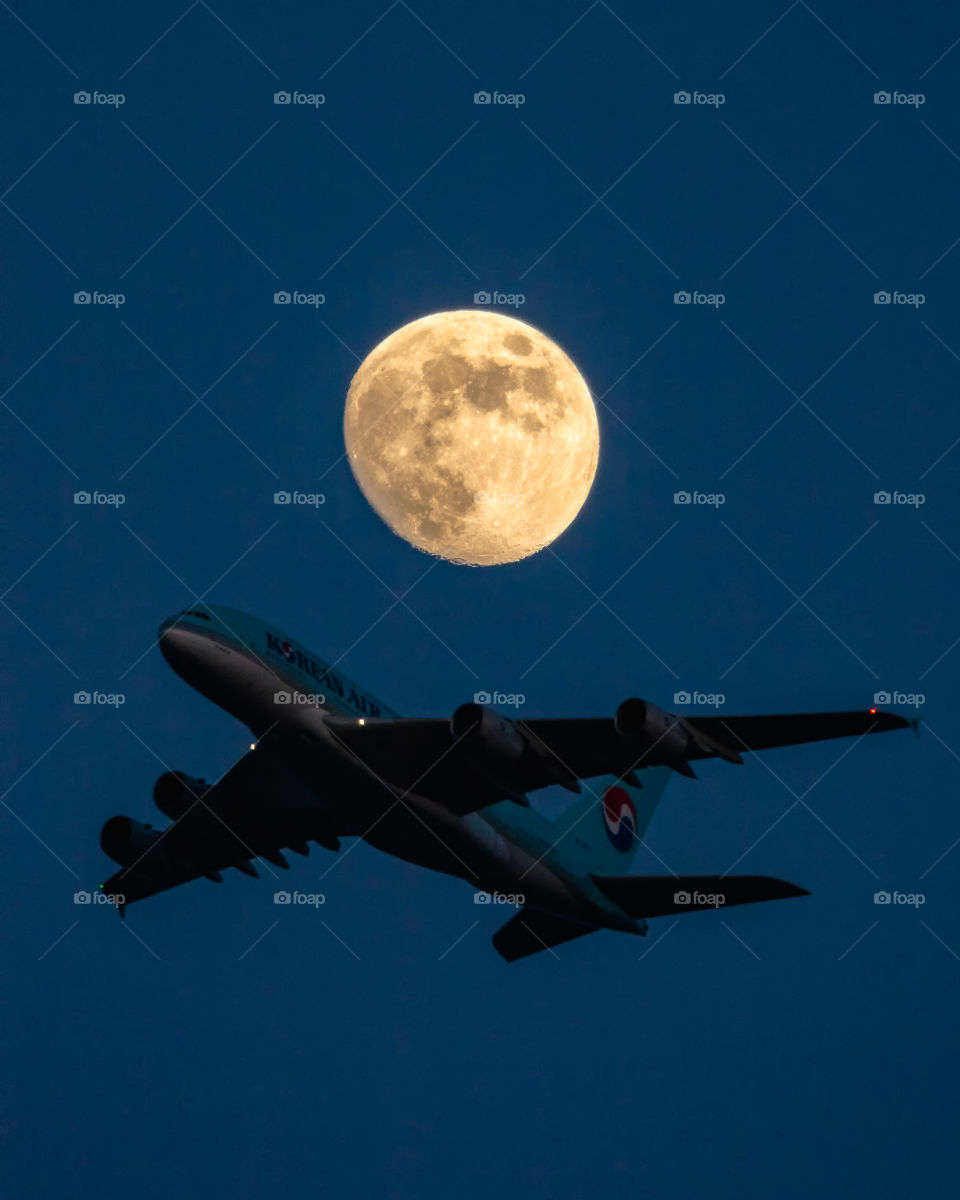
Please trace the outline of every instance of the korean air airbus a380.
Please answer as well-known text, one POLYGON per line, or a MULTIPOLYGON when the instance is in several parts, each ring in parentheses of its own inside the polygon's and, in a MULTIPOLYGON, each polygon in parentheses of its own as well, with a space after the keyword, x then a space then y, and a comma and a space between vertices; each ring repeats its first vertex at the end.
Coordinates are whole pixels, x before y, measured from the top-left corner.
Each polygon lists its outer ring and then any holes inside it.
POLYGON ((310 840, 336 853, 343 837, 357 837, 396 857, 463 879, 475 890, 524 896, 523 907, 494 935, 494 946, 508 962, 603 928, 644 935, 647 918, 808 894, 801 888, 770 876, 626 875, 671 773, 695 778, 690 762, 714 756, 739 765, 745 752, 905 728, 912 723, 894 714, 870 711, 756 716, 674 716, 641 699, 625 699, 612 718, 510 720, 486 706, 469 702, 444 719, 405 719, 285 634, 235 609, 203 606, 169 619, 160 627, 159 644, 165 659, 184 680, 249 727, 257 743, 213 786, 179 771, 163 774, 154 786, 154 803, 173 823, 161 831, 127 816, 111 817, 101 829, 101 847, 121 867, 102 887, 120 906, 202 877, 218 882, 229 867, 254 876, 257 856, 285 869, 284 847, 306 856, 310 840), (558 783, 579 796, 556 822, 529 806, 528 793, 558 783))

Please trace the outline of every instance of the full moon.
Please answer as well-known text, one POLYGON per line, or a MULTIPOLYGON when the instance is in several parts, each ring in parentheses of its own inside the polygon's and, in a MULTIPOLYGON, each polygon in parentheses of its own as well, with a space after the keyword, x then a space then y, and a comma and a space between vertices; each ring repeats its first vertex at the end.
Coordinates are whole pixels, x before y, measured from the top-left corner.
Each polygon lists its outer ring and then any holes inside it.
POLYGON ((567 355, 539 330, 514 318, 488 311, 465 310, 432 314, 405 325, 382 341, 363 361, 350 384, 344 418, 344 432, 349 464, 366 499, 391 529, 419 549, 459 564, 490 565, 520 561, 551 543, 569 526, 583 505, 596 475, 599 441, 596 410, 587 385, 567 355))

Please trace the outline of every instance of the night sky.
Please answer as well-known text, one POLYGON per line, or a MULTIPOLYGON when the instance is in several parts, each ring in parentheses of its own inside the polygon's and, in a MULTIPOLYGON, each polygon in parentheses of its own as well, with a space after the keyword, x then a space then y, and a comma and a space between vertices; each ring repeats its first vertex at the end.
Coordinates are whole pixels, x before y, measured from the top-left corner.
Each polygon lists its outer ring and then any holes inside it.
MULTIPOLYGON (((366 3, 317 7, 297 2, 80 6, 42 1, 0 6, 4 150, 0 167, 2 560, 3 1130, 10 1196, 451 1197, 955 1195, 960 721, 956 592, 960 583, 960 209, 959 17, 951 4, 687 5, 366 3), (160 620, 203 599, 263 616, 406 715, 445 717, 479 690, 524 694, 520 716, 609 716, 631 694, 673 709, 676 692, 723 695, 721 714, 867 708, 879 692, 923 730, 777 751, 670 782, 633 871, 774 874, 810 890, 808 898, 653 922, 646 940, 603 932, 508 966, 489 942, 508 914, 474 906, 472 888, 358 846, 294 861, 283 884, 327 896, 323 908, 276 908, 274 875, 197 883, 131 907, 125 924, 108 907, 73 903, 113 871, 97 842, 103 820, 119 812, 157 823, 151 785, 169 767, 216 779, 249 745, 247 731, 172 674, 155 645, 160 620), (601 442, 597 481, 577 521, 545 552, 510 566, 472 569, 430 559, 392 534, 361 496, 343 454, 342 405, 358 362, 393 329, 430 312, 471 307, 479 291, 524 298, 496 308, 544 330, 580 367, 597 401, 601 442), (322 492, 321 506, 275 506, 275 491, 322 492), (123 706, 74 704, 83 690, 123 696, 123 706), (274 293, 298 291, 324 302, 275 305, 274 293), (924 898, 922 904, 875 904, 881 891, 924 898), (124 502, 74 504, 83 491, 124 502)), ((539 802, 553 816, 572 798, 545 792, 539 802)))

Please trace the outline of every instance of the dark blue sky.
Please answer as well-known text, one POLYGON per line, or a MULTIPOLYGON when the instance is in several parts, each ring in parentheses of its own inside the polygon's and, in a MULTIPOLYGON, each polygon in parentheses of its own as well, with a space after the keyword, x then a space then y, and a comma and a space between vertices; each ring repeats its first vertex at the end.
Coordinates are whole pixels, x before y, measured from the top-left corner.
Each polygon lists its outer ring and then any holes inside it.
POLYGON ((260 1196, 674 1196, 953 1195, 954 1054, 960 946, 957 637, 960 326, 958 15, 949 4, 611 6, 486 4, 467 13, 439 3, 216 5, 1 6, 5 146, 0 173, 3 685, 4 1131, 16 1195, 260 1196), (508 967, 489 946, 501 914, 474 908, 470 889, 358 847, 338 862, 320 849, 291 871, 291 885, 328 896, 323 910, 276 910, 272 878, 196 884, 116 916, 72 900, 109 874, 97 831, 116 812, 151 820, 151 784, 166 765, 215 778, 247 747, 244 730, 172 675, 154 645, 159 621, 200 597, 260 614, 331 660, 403 713, 442 716, 481 688, 526 694, 525 715, 607 715, 629 694, 670 706, 678 689, 725 693, 727 713, 868 707, 879 690, 923 695, 926 732, 784 751, 671 782, 634 870, 772 873, 810 889, 810 899, 653 923, 647 941, 603 933, 508 967), (357 361, 398 325, 494 289, 526 296, 517 314, 552 336, 581 368, 599 402, 602 459, 582 515, 548 552, 507 568, 469 569, 433 562, 393 536, 365 504, 342 456, 342 404, 357 361), (322 509, 276 508, 274 491, 323 491, 322 509), (275 306, 277 290, 324 293, 321 308, 275 306), (81 689, 124 694, 122 709, 74 705, 81 689), (74 505, 75 491, 123 493, 123 507, 74 505), (923 907, 874 905, 883 889, 924 894, 923 907), (674 505, 682 490, 724 494, 723 507, 674 505), (274 92, 324 93, 323 106, 273 104, 274 92), (524 94, 523 106, 473 104, 478 91, 524 94), (81 291, 125 295, 123 306, 73 304, 81 291), (924 495, 923 505, 873 503, 882 491, 924 495), (677 291, 724 296, 723 305, 673 303, 677 291), (125 96, 124 104, 73 104, 81 91, 125 96), (676 92, 723 95, 724 103, 675 104, 676 92), (874 304, 878 291, 925 302, 874 304), (925 101, 874 103, 878 91, 925 101))

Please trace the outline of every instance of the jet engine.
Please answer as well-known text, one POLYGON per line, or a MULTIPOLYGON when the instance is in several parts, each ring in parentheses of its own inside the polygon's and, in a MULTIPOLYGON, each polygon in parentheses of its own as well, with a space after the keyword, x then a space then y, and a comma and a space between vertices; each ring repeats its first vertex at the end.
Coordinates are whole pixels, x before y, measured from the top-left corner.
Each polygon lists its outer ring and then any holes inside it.
POLYGON ((158 809, 170 819, 176 821, 187 811, 209 790, 211 785, 205 781, 179 771, 169 771, 158 777, 153 790, 153 800, 158 809))
POLYGON ((450 728, 454 738, 462 738, 478 746, 491 757, 503 760, 514 760, 522 756, 526 744, 523 735, 510 720, 502 716, 491 707, 477 703, 466 703, 456 709, 451 719, 450 728))
POLYGON ((682 718, 669 713, 642 699, 632 698, 624 701, 617 709, 614 720, 616 731, 622 737, 641 740, 649 751, 650 761, 654 763, 667 763, 684 762, 692 749, 691 740, 682 718))
POLYGON ((100 845, 104 852, 115 862, 122 866, 132 866, 161 836, 159 831, 128 816, 115 816, 105 822, 100 835, 100 845))

